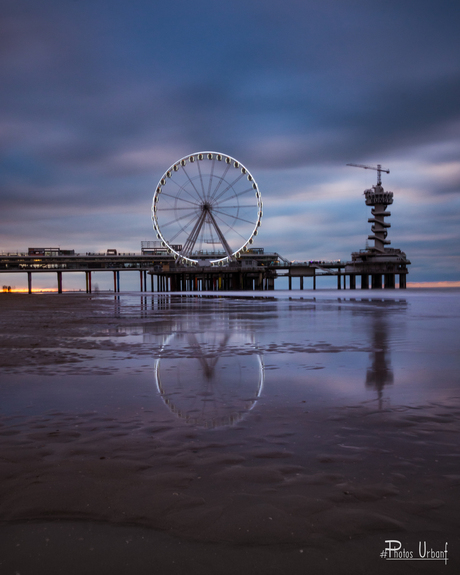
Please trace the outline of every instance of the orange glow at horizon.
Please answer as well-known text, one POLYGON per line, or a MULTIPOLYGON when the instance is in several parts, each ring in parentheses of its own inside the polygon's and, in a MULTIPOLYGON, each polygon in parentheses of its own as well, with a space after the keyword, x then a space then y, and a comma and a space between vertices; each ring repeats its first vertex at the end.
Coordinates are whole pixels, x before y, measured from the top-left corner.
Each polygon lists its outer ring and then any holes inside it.
MULTIPOLYGON (((57 288, 37 288, 32 290, 32 293, 45 293, 58 292, 57 288)), ((28 293, 28 288, 13 288, 12 286, 10 291, 4 290, 3 289, 2 293, 28 293)), ((64 290, 62 291, 66 291, 68 290, 64 290)))
POLYGON ((440 282, 407 282, 407 287, 414 288, 449 288, 460 287, 460 281, 442 281, 440 282))

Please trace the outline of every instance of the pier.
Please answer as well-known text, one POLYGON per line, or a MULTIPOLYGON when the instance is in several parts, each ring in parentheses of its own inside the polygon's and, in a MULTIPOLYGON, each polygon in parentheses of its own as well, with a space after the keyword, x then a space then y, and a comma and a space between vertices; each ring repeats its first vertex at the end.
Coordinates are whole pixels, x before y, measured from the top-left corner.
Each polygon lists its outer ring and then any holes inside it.
POLYGON ((371 233, 367 238, 375 244, 352 254, 350 261, 290 261, 275 252, 268 253, 262 248, 253 247, 254 238, 258 235, 263 213, 263 205, 260 192, 254 178, 242 164, 229 156, 213 152, 200 152, 183 158, 171 166, 160 180, 154 194, 151 215, 156 240, 141 241, 141 253, 120 253, 114 248, 102 253, 79 254, 74 251, 55 248, 31 247, 27 253, 0 254, 0 273, 27 273, 29 294, 33 292, 33 275, 37 273, 56 272, 58 294, 63 292, 64 274, 84 272, 86 293, 92 293, 92 275, 95 271, 113 273, 113 292, 120 292, 121 272, 139 273, 140 292, 183 292, 257 290, 274 290, 276 279, 287 278, 289 291, 293 289, 293 278, 299 278, 299 289, 317 289, 317 280, 323 276, 336 276, 338 289, 394 289, 399 277, 399 288, 406 288, 407 266, 411 263, 402 250, 389 247, 388 231, 392 224, 385 220, 392 215, 386 208, 393 203, 393 192, 383 190, 380 173, 390 173, 386 168, 357 164, 347 164, 354 167, 375 170, 377 174, 377 184, 364 191, 365 202, 371 209, 371 233), (247 240, 241 245, 244 236, 236 229, 237 224, 247 226, 247 240), (168 231, 168 237, 163 236, 161 218, 166 220, 164 226, 168 231), (191 169, 196 171, 197 187, 190 175, 191 169))
POLYGON ((331 261, 288 261, 277 253, 265 253, 262 248, 253 248, 225 266, 214 266, 204 259, 196 266, 186 266, 179 264, 170 253, 119 254, 114 250, 96 254, 76 254, 72 250, 42 249, 42 253, 0 254, 0 273, 27 274, 29 293, 33 293, 33 278, 35 274, 55 272, 57 292, 62 294, 65 284, 65 277, 72 273, 85 273, 85 291, 91 294, 93 290, 92 273, 105 272, 113 275, 113 292, 119 292, 121 288, 121 276, 127 272, 139 275, 139 291, 144 292, 181 292, 259 290, 274 290, 276 280, 287 278, 289 291, 293 289, 293 279, 298 277, 300 289, 316 289, 323 276, 336 276, 338 289, 394 289, 399 275, 399 288, 406 288, 407 261, 400 250, 393 250, 390 262, 386 253, 383 261, 367 252, 354 254, 355 259, 349 262, 331 261))

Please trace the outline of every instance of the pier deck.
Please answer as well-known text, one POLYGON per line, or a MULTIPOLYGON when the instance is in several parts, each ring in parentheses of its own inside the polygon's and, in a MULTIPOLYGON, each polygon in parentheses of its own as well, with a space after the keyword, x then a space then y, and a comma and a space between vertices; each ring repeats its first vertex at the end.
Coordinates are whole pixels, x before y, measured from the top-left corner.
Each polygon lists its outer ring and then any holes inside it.
POLYGON ((312 278, 311 288, 316 289, 318 276, 337 276, 337 289, 356 288, 356 276, 361 279, 361 288, 367 289, 371 278, 371 287, 395 288, 395 274, 400 276, 399 287, 405 287, 406 266, 394 264, 389 270, 388 264, 373 263, 372 269, 366 267, 360 262, 320 261, 290 262, 276 253, 265 253, 257 249, 242 255, 240 259, 225 266, 212 266, 204 260, 200 265, 189 267, 178 266, 172 256, 166 253, 153 254, 115 253, 113 249, 105 253, 70 254, 65 252, 50 255, 8 254, 0 254, 0 273, 28 273, 28 292, 32 293, 32 274, 56 272, 58 293, 62 292, 62 278, 64 273, 84 272, 86 279, 86 293, 92 293, 92 272, 113 272, 113 291, 120 292, 120 272, 138 272, 140 280, 140 291, 165 292, 190 291, 239 290, 274 290, 275 280, 287 276, 289 289, 292 289, 292 278, 300 278, 300 289, 304 289, 306 279, 312 278))

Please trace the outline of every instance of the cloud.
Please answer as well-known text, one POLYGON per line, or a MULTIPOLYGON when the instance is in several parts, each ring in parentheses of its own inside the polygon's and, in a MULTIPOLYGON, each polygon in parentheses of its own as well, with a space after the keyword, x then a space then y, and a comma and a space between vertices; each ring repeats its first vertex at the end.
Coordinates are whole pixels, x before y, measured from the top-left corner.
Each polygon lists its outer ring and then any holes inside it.
POLYGON ((81 0, 77 2, 4 0, 0 9, 0 207, 2 250, 31 243, 72 243, 72 247, 113 244, 123 250, 139 250, 139 242, 151 233, 150 206, 153 190, 164 171, 181 156, 201 150, 216 150, 234 156, 250 169, 263 194, 265 215, 258 241, 294 259, 347 257, 365 244, 369 229, 362 191, 375 183, 375 172, 346 168, 348 162, 385 165, 391 169, 383 184, 395 193, 390 234, 394 246, 405 250, 414 262, 411 271, 420 281, 440 272, 443 280, 456 280, 460 272, 457 258, 460 179, 460 128, 459 3, 447 2, 441 7, 432 0, 374 3, 361 0, 304 0, 233 2, 220 5, 204 0, 169 3, 134 0, 130 3, 81 0))

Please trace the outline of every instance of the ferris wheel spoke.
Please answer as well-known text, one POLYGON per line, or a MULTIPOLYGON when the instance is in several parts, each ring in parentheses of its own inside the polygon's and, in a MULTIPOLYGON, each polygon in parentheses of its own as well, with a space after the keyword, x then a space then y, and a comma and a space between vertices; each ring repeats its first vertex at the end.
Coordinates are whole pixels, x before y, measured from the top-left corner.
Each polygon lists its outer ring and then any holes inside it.
POLYGON ((203 194, 203 198, 206 199, 206 194, 204 189, 204 185, 203 178, 201 170, 201 164, 198 160, 197 165, 198 170, 199 174, 199 177, 203 194))
MULTIPOLYGON (((172 179, 172 183, 174 183, 179 189, 187 194, 196 201, 197 199, 196 194, 193 194, 188 191, 185 186, 173 180, 172 179)), ((201 198, 200 196, 198 201, 201 203, 201 198)), ((172 197, 176 198, 179 196, 173 196, 172 197)))
MULTIPOLYGON (((217 204, 218 208, 222 210, 223 209, 236 209, 247 208, 254 209, 255 207, 255 205, 241 205, 227 206, 223 206, 219 204, 217 204)), ((213 209, 217 209, 215 208, 213 207, 213 209)))
POLYGON ((216 241, 213 231, 213 226, 212 222, 208 217, 207 220, 207 229, 206 234, 209 239, 205 239, 203 240, 205 244, 209 244, 213 246, 217 243, 219 243, 218 240, 216 241))
POLYGON ((240 217, 234 214, 226 214, 225 212, 221 212, 220 210, 213 209, 213 212, 215 212, 229 218, 237 219, 246 223, 252 224, 253 226, 254 222, 240 217))
POLYGON ((169 238, 169 242, 171 243, 176 240, 177 237, 182 233, 183 233, 183 231, 181 228, 174 236, 169 238))
POLYGON ((210 236, 209 235, 210 222, 209 221, 207 217, 202 228, 202 231, 200 239, 200 243, 202 250, 204 245, 210 242, 205 239, 210 236))
POLYGON ((207 212, 203 210, 195 224, 195 225, 186 241, 181 253, 188 257, 192 252, 199 235, 201 229, 205 221, 207 212))
POLYGON ((232 256, 232 251, 225 237, 217 224, 217 223, 211 211, 209 211, 209 217, 210 217, 215 228, 217 234, 221 243, 229 258, 232 256))
POLYGON ((214 245, 218 242, 214 241, 214 239, 213 228, 211 224, 209 224, 209 228, 211 240, 211 245, 214 245))
POLYGON ((201 197, 200 194, 194 184, 188 173, 185 169, 185 165, 183 168, 183 170, 187 177, 190 183, 197 194, 201 201, 204 201, 204 198, 201 197))
MULTIPOLYGON (((216 195, 219 190, 219 189, 223 182, 226 184, 228 184, 227 180, 225 178, 230 168, 230 164, 228 164, 220 181, 213 193, 211 200, 215 200, 216 199, 216 195)), ((219 197, 227 191, 233 184, 229 184, 224 190, 220 192, 219 196, 217 196, 217 198, 219 197)))
MULTIPOLYGON (((170 225, 186 218, 190 216, 190 214, 186 214, 182 216, 173 220, 172 220, 165 224, 162 224, 162 228, 164 228, 170 225)), ((195 214, 192 216, 194 217, 197 215, 195 214)))
POLYGON ((239 192, 225 199, 221 200, 223 202, 229 201, 231 199, 236 198, 240 196, 248 193, 252 191, 254 191, 255 190, 251 187, 241 192, 239 192))
POLYGON ((213 197, 214 200, 216 201, 230 189, 242 178, 244 174, 242 172, 232 183, 227 186, 217 197, 213 197))
POLYGON ((174 236, 168 240, 172 243, 180 234, 185 233, 186 233, 187 229, 195 220, 197 214, 193 214, 192 218, 184 225, 179 224, 180 229, 177 232, 174 236))
POLYGON ((192 202, 189 200, 184 199, 186 198, 178 198, 178 197, 167 193, 163 191, 162 192, 161 196, 166 196, 171 198, 177 201, 178 200, 182 202, 190 203, 198 208, 201 204, 196 202, 192 202))
POLYGON ((186 210, 190 211, 195 209, 196 208, 186 207, 178 207, 172 206, 174 207, 159 207, 158 206, 157 211, 167 211, 186 210))
POLYGON ((241 237, 245 242, 247 238, 237 231, 237 229, 231 225, 227 223, 218 216, 216 216, 216 219, 219 219, 226 227, 227 225, 228 230, 230 230, 241 237))
POLYGON ((230 168, 230 166, 231 165, 227 164, 223 173, 218 182, 216 187, 209 198, 210 201, 212 201, 215 195, 219 189, 222 184, 225 180, 226 175, 230 168))
POLYGON ((211 193, 211 188, 214 171, 215 162, 213 161, 211 164, 211 173, 209 179, 208 188, 207 197, 209 200, 211 193))

